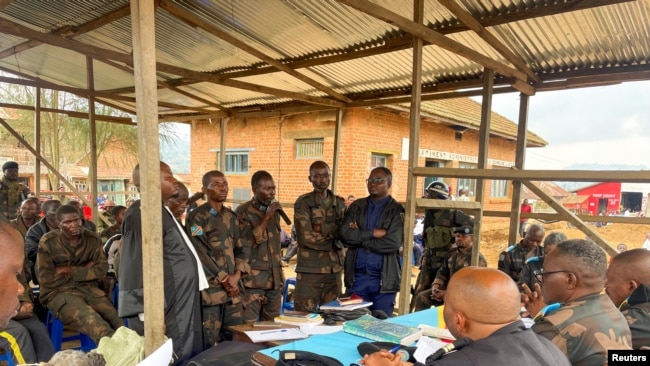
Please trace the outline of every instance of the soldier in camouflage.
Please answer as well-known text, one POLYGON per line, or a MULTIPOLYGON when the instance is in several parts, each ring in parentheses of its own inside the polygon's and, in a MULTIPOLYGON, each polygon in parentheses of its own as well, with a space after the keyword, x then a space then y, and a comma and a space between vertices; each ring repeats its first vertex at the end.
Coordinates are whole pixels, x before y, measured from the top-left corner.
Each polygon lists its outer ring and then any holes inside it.
POLYGON ((20 207, 20 212, 18 216, 11 221, 12 226, 18 230, 24 238, 26 235, 29 228, 37 223, 39 219, 39 204, 38 199, 33 197, 27 199, 23 201, 20 207))
POLYGON ((345 256, 343 246, 338 239, 339 228, 345 214, 345 200, 328 189, 330 183, 331 175, 329 166, 324 161, 317 161, 311 164, 309 171, 309 180, 314 188, 312 192, 300 196, 295 203, 294 210, 294 218, 297 236, 298 248, 297 264, 295 269, 297 274, 297 281, 294 296, 295 309, 301 311, 314 311, 322 304, 336 299, 341 293, 341 277, 345 256))
MULTIPOLYGON (((441 209, 430 209, 425 211, 425 216, 423 224, 423 244, 424 250, 419 272, 410 307, 414 308, 416 299, 420 293, 425 293, 428 297, 434 279, 454 241, 453 229, 455 218, 455 210, 441 209)), ((450 197, 448 187, 443 181, 434 181, 427 188, 427 198, 433 199, 446 200, 450 197)))
POLYGON ((209 284, 209 288, 202 291, 202 306, 204 337, 205 348, 208 348, 223 340, 223 330, 230 325, 238 325, 243 323, 242 295, 243 291, 240 280, 242 275, 249 272, 248 262, 250 254, 250 247, 247 241, 241 239, 236 213, 224 205, 229 193, 227 178, 219 171, 214 170, 205 173, 202 179, 202 191, 208 201, 189 213, 186 220, 187 233, 196 249, 209 284))
MULTIPOLYGON (((538 334, 549 339, 564 352, 573 365, 603 365, 607 363, 607 352, 611 349, 622 350, 631 349, 632 341, 629 327, 624 317, 607 295, 601 293, 606 285, 607 264, 604 251, 591 241, 577 239, 562 242, 544 259, 543 272, 539 275, 541 284, 541 297, 528 291, 525 297, 525 304, 529 313, 536 314, 532 329, 538 334), (544 302, 551 304, 543 310, 544 302)), ((539 290, 539 286, 534 287, 539 290)))
POLYGON ((118 205, 114 207, 111 211, 111 215, 114 219, 114 224, 104 230, 100 233, 100 237, 103 243, 106 243, 107 240, 113 236, 121 233, 121 228, 124 217, 126 210, 125 206, 118 205))
POLYGON ((0 213, 6 218, 10 220, 14 219, 18 216, 18 211, 23 201, 28 198, 30 192, 28 187, 26 187, 18 181, 19 165, 13 161, 7 161, 2 165, 3 177, 0 181, 0 213))
MULTIPOLYGON (((471 265, 471 258, 473 239, 473 230, 474 226, 473 221, 467 221, 464 225, 454 229, 456 247, 450 250, 444 260, 442 265, 438 271, 432 285, 431 292, 424 291, 417 295, 415 302, 415 311, 419 311, 443 304, 447 286, 452 276, 458 271, 463 268, 471 265)), ((479 253, 479 267, 487 267, 487 263, 483 255, 479 253)))
POLYGON ((82 226, 87 230, 94 232, 98 232, 97 230, 97 226, 92 221, 88 220, 85 219, 84 214, 84 207, 81 202, 75 200, 71 200, 66 204, 74 207, 77 209, 82 222, 82 226))
POLYGON ((504 251, 500 253, 498 264, 498 269, 509 275, 517 283, 523 274, 527 259, 537 256, 538 257, 544 257, 544 250, 540 245, 545 236, 544 227, 534 224, 529 226, 523 239, 518 243, 509 247, 504 251))
POLYGON ((544 255, 543 257, 534 256, 527 259, 523 268, 521 276, 518 281, 518 287, 520 288, 520 292, 524 293, 523 285, 526 284, 530 289, 534 289, 536 283, 539 284, 538 277, 542 271, 544 258, 547 255, 554 249, 558 243, 567 240, 567 236, 560 232, 553 232, 545 237, 543 247, 544 255))
POLYGON ((63 322, 65 326, 88 335, 97 345, 102 337, 112 335, 118 327, 124 324, 106 294, 98 287, 98 281, 106 275, 108 267, 102 248, 101 240, 97 234, 83 229, 77 209, 66 204, 57 209, 56 216, 59 228, 44 235, 39 244, 37 260, 37 271, 40 282, 40 300, 63 322))
POLYGON ((280 314, 280 308, 282 303, 284 279, 281 263, 281 241, 279 217, 276 213, 282 209, 280 203, 275 200, 276 187, 272 177, 267 171, 256 171, 251 178, 251 185, 254 196, 251 200, 237 207, 238 222, 242 240, 249 242, 251 253, 249 259, 250 270, 243 278, 244 287, 243 304, 243 317, 245 323, 252 323, 259 319, 265 321, 271 321, 280 314))
POLYGON ((607 281, 606 292, 614 304, 618 306, 629 325, 632 337, 632 344, 634 349, 639 349, 643 346, 650 346, 650 251, 642 248, 638 248, 620 253, 612 258, 607 274, 607 281))

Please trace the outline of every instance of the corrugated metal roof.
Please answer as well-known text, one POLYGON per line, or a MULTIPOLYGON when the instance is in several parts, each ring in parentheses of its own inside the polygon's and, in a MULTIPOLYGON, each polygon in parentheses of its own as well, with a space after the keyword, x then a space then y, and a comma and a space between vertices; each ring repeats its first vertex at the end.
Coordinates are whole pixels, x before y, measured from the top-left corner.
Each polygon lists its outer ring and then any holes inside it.
MULTIPOLYGON (((356 101, 378 98, 384 95, 407 95, 411 88, 412 52, 408 47, 411 38, 404 30, 334 0, 258 0, 234 1, 160 0, 156 14, 157 61, 193 71, 213 74, 253 84, 246 90, 199 80, 191 80, 159 71, 159 79, 211 102, 212 106, 174 91, 160 90, 160 101, 187 106, 177 112, 204 114, 206 109, 219 113, 214 104, 226 108, 226 113, 237 112, 239 108, 276 108, 288 102, 301 106, 286 95, 265 94, 255 90, 256 85, 312 96, 333 99, 324 92, 286 73, 268 69, 265 62, 203 29, 183 21, 174 14, 177 9, 205 22, 262 53, 287 65, 296 65, 298 72, 356 101)), ((637 74, 620 79, 650 78, 650 0, 627 1, 613 0, 621 3, 568 12, 570 8, 583 7, 586 2, 575 0, 457 0, 542 80, 530 83, 537 88, 546 88, 552 79, 582 77, 578 82, 595 84, 606 80, 584 80, 586 76, 629 70, 637 74)), ((0 67, 61 85, 82 88, 86 87, 84 44, 128 55, 132 50, 131 17, 124 13, 93 29, 88 25, 128 7, 128 0, 43 1, 15 0, 0 9, 0 25, 7 34, 0 34, 0 67), (82 45, 75 51, 44 44, 13 54, 12 50, 26 40, 19 37, 26 32, 11 31, 20 25, 44 33, 75 34, 71 37, 82 45)), ((431 89, 441 86, 446 88, 480 86, 484 66, 436 45, 427 45, 423 52, 423 84, 431 89)), ((510 62, 477 34, 462 27, 455 15, 436 1, 425 1, 424 23, 457 43, 511 68, 510 62)), ((130 71, 95 61, 95 89, 106 91, 119 90, 122 95, 133 96, 134 79, 130 71)), ((412 18, 412 0, 375 0, 371 2, 406 18, 412 18)), ((111 101, 116 105, 133 109, 133 102, 111 101)), ((161 112, 171 114, 173 109, 161 107, 161 112)), ((510 81, 498 75, 500 83, 510 81)))

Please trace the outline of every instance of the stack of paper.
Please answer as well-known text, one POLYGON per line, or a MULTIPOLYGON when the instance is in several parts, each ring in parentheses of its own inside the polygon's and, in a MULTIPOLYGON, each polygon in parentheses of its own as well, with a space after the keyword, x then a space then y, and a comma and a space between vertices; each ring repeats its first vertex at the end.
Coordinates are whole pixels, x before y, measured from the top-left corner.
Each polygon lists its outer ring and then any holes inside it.
POLYGON ((321 314, 311 313, 291 312, 285 311, 285 313, 274 318, 275 322, 279 323, 297 325, 301 326, 318 325, 322 324, 325 320, 319 315, 321 314))
POLYGON ((303 339, 308 337, 308 334, 304 333, 298 328, 292 328, 288 329, 281 329, 262 331, 248 331, 244 332, 251 340, 253 343, 273 341, 284 340, 303 339))
POLYGON ((338 300, 333 300, 320 306, 320 310, 326 310, 345 311, 349 311, 367 307, 371 306, 374 303, 370 302, 363 302, 345 305, 341 305, 338 300))

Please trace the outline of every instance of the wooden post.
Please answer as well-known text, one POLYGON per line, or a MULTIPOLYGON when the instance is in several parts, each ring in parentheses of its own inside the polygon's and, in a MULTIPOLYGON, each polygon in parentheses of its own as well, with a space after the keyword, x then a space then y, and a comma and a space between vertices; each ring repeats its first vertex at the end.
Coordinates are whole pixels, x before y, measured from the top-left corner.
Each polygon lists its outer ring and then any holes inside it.
POLYGON ((97 173, 97 150, 96 129, 95 108, 94 85, 94 75, 93 58, 86 56, 87 78, 87 85, 90 92, 88 99, 89 108, 88 115, 89 120, 90 154, 90 176, 91 180, 90 184, 92 216, 96 225, 100 222, 97 204, 97 188, 98 184, 97 173))
POLYGON ((226 173, 226 153, 227 141, 226 143, 227 125, 229 118, 227 117, 222 117, 220 120, 220 128, 221 130, 220 143, 219 166, 219 170, 224 174, 226 173))
POLYGON ((142 216, 142 247, 143 266, 144 309, 146 320, 144 324, 145 342, 145 355, 149 355, 163 343, 165 331, 164 312, 164 301, 161 194, 159 151, 157 93, 154 0, 131 0, 131 18, 133 38, 133 53, 139 153, 141 188, 141 209, 148 214, 142 216))
MULTIPOLYGON (((489 140, 491 116, 491 108, 493 91, 494 75, 494 71, 490 69, 484 69, 483 80, 483 93, 481 107, 481 123, 479 133, 479 141, 478 164, 478 169, 486 169, 487 165, 489 148, 489 140)), ((475 216, 474 229, 474 241, 472 249, 472 257, 471 264, 475 266, 478 265, 480 249, 480 236, 482 220, 482 211, 475 216)), ((477 179, 476 194, 476 201, 480 203, 481 207, 484 206, 486 194, 485 189, 485 182, 483 178, 477 179)))
MULTIPOLYGON (((331 189, 334 194, 338 194, 338 189, 337 185, 338 181, 338 169, 340 153, 340 143, 342 122, 343 110, 341 109, 337 109, 335 125, 334 144, 333 161, 331 171, 332 176, 331 181, 331 189)), ((347 195, 343 197, 347 199, 347 195)))
POLYGON ((41 168, 40 170, 41 161, 39 157, 40 156, 41 142, 40 135, 41 137, 41 88, 37 86, 36 90, 35 113, 34 138, 34 143, 36 154, 35 153, 34 186, 32 190, 36 197, 40 197, 41 185, 40 174, 41 176, 41 168))
MULTIPOLYGON (((527 122, 529 103, 529 96, 522 93, 520 95, 520 102, 518 122, 518 129, 516 146, 515 169, 524 170, 527 139, 527 122)), ((506 245, 515 244, 518 240, 519 234, 518 234, 520 214, 521 192, 521 182, 517 180, 512 181, 513 185, 510 222, 508 241, 506 245)))
MULTIPOLYGON (((407 182, 407 192, 404 223, 404 238, 402 258, 402 275, 400 289, 400 294, 398 304, 398 311, 400 315, 410 312, 411 265, 413 244, 413 227, 416 207, 417 179, 413 174, 413 168, 417 167, 419 151, 420 115, 421 89, 422 63, 422 54, 423 40, 417 37, 413 37, 413 57, 412 90, 410 110, 409 149, 409 156, 407 182)), ((424 0, 418 0, 414 2, 414 21, 421 25, 423 21, 424 5, 424 0)))

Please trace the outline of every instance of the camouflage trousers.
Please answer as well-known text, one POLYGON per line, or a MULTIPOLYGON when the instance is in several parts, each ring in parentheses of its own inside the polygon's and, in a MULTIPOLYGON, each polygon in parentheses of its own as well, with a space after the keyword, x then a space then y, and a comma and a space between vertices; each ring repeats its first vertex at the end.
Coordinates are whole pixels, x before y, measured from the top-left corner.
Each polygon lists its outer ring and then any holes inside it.
POLYGON ((243 319, 244 323, 255 323, 258 319, 261 321, 273 321, 276 316, 280 315, 280 309, 282 304, 283 292, 282 288, 265 290, 263 289, 254 289, 246 288, 242 298, 243 314, 243 319))
POLYGON ((442 264, 445 258, 439 257, 435 257, 428 255, 424 255, 422 258, 422 263, 419 274, 417 280, 417 284, 415 290, 415 295, 424 290, 430 290, 431 287, 436 275, 442 264))
POLYGON ((297 273, 296 282, 296 286, 293 294, 294 298, 294 306, 296 311, 314 311, 318 309, 319 305, 332 301, 341 295, 342 287, 341 281, 342 279, 342 272, 336 273, 297 273))
POLYGON ((443 304, 441 301, 435 300, 431 297, 432 293, 430 288, 429 290, 424 290, 414 295, 414 311, 426 310, 434 306, 439 306, 443 304))
POLYGON ((85 334, 92 338, 97 345, 100 339, 105 336, 111 336, 117 328, 124 325, 123 320, 119 317, 116 309, 106 296, 92 296, 91 294, 85 295, 78 292, 72 293, 60 293, 54 296, 47 304, 48 308, 62 321, 65 326, 85 334))
POLYGON ((233 304, 232 301, 224 304, 209 306, 204 305, 202 308, 203 321, 204 345, 205 349, 209 348, 224 340, 232 340, 227 336, 226 327, 233 325, 238 325, 243 324, 243 312, 242 303, 233 304))

